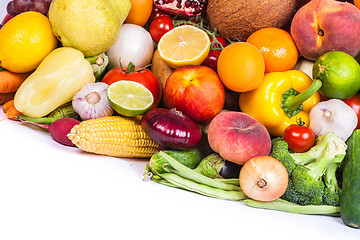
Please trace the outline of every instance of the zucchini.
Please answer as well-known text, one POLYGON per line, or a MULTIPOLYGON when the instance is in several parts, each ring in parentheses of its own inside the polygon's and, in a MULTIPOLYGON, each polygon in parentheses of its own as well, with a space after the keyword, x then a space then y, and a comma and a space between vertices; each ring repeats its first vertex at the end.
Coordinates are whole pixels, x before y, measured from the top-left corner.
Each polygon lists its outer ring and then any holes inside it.
POLYGON ((360 148, 359 150, 360 142, 360 129, 356 129, 351 135, 347 142, 347 148, 346 155, 343 161, 343 175, 342 188, 340 196, 340 215, 344 224, 350 227, 356 228, 360 228, 360 148))

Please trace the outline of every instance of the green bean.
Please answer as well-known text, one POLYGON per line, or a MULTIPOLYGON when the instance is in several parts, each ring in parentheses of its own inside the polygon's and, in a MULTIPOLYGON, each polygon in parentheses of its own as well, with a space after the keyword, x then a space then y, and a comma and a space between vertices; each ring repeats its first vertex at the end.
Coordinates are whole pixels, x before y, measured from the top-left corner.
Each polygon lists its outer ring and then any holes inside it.
POLYGON ((245 199, 244 202, 247 205, 251 207, 258 208, 287 212, 291 213, 311 215, 322 215, 335 216, 339 216, 339 207, 337 206, 323 205, 306 205, 304 206, 292 203, 286 201, 281 199, 277 199, 273 201, 265 202, 258 201, 250 199, 245 199))
POLYGON ((189 179, 185 178, 173 173, 162 173, 160 176, 167 180, 169 182, 175 185, 183 188, 187 190, 211 197, 228 200, 239 201, 244 199, 247 198, 245 194, 240 190, 236 191, 226 190, 216 188, 206 185, 195 182, 189 179))
MULTIPOLYGON (((190 169, 180 163, 170 156, 164 152, 159 152, 159 156, 160 155, 165 158, 171 167, 169 167, 165 163, 163 167, 167 172, 171 172, 183 177, 208 186, 219 189, 226 190, 241 191, 241 188, 238 186, 224 182, 216 180, 217 179, 212 179, 190 169)), ((161 176, 162 175, 157 173, 157 174, 161 176)))

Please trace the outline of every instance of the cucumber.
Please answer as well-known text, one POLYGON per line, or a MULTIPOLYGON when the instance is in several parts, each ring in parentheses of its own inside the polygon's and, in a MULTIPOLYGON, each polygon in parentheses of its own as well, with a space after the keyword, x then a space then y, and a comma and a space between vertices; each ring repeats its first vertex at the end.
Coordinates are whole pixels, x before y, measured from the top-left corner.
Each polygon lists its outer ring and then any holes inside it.
POLYGON ((340 215, 344 224, 350 227, 356 228, 360 228, 360 151, 359 147, 360 145, 360 129, 356 129, 350 137, 347 142, 347 148, 346 155, 343 161, 343 173, 342 188, 340 196, 340 215))

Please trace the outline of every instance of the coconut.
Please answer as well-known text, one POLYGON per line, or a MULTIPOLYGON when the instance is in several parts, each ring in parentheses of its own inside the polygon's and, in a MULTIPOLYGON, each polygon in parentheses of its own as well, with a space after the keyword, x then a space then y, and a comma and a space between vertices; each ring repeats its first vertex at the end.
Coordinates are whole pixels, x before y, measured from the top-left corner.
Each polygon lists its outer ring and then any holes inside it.
POLYGON ((289 24, 296 11, 299 0, 208 0, 207 11, 207 16, 210 25, 213 29, 217 29, 220 35, 233 41, 244 41, 254 32, 259 29, 267 27, 272 27, 283 28, 289 24))

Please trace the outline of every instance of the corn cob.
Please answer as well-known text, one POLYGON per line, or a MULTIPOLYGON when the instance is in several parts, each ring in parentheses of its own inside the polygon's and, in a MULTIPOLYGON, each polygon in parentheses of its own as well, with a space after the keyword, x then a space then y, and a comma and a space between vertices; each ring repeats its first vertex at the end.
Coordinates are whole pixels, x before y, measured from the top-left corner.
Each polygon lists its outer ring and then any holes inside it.
POLYGON ((83 121, 79 124, 74 126, 67 136, 76 146, 84 151, 109 156, 129 158, 146 158, 151 157, 154 153, 158 151, 159 145, 145 133, 141 126, 141 122, 139 118, 131 118, 120 116, 111 116, 109 117, 105 117, 83 121))

